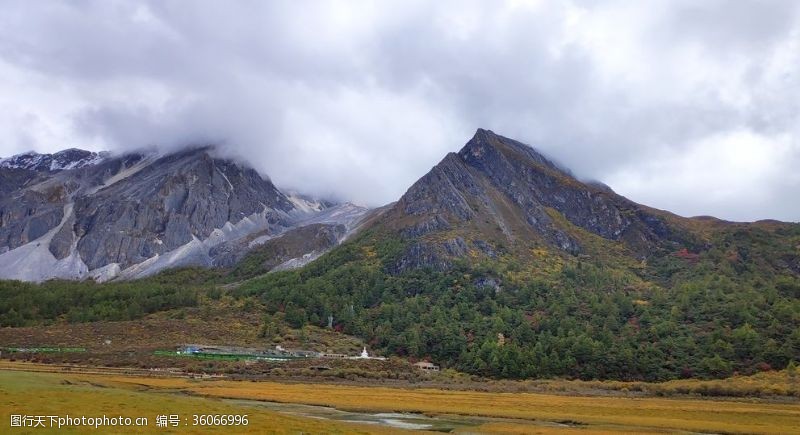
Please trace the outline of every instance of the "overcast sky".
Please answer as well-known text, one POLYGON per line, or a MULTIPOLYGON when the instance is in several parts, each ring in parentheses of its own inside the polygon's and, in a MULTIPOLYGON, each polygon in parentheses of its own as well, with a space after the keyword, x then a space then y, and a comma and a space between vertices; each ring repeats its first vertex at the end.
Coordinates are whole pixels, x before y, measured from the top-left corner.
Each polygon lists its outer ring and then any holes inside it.
POLYGON ((50 152, 69 147, 119 151, 153 145, 167 149, 191 143, 221 142, 226 153, 243 158, 280 185, 375 206, 395 200, 449 151, 458 151, 479 126, 530 144, 585 178, 601 180, 632 200, 686 215, 712 215, 735 220, 776 219, 800 221, 800 1, 507 1, 362 1, 344 2, 252 1, 5 1, 0 2, 0 156, 31 150, 50 152))

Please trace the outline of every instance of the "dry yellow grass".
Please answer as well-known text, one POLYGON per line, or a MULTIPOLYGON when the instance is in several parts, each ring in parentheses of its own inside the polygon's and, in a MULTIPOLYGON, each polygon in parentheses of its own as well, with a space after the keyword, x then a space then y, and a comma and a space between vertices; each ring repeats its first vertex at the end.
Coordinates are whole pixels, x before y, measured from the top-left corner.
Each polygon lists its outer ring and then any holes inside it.
MULTIPOLYGON (((233 414, 249 413, 252 424, 239 433, 392 433, 403 431, 372 425, 364 425, 286 415, 266 409, 219 400, 236 399, 328 406, 344 410, 366 412, 415 412, 437 416, 459 415, 491 419, 475 427, 460 429, 469 432, 514 434, 533 433, 567 433, 598 434, 628 432, 633 433, 659 433, 684 431, 726 433, 800 433, 800 403, 783 404, 760 401, 728 401, 693 399, 594 397, 525 393, 495 393, 378 387, 215 380, 201 380, 98 374, 36 373, 18 371, 42 367, 7 363, 0 367, 0 418, 7 422, 9 413, 101 415, 107 413, 149 417, 152 423, 158 413, 189 415, 196 413, 233 414), (559 422, 574 423, 563 427, 559 422)), ((203 433, 203 428, 184 427, 174 433, 203 433)), ((767 382, 757 378, 751 382, 767 382)), ((152 427, 142 433, 156 430, 152 427)))
POLYGON ((800 433, 800 405, 683 399, 598 397, 578 397, 525 393, 490 393, 420 389, 413 390, 394 388, 326 385, 288 384, 269 382, 200 381, 181 379, 137 379, 114 377, 108 380, 115 383, 185 391, 207 397, 242 398, 256 400, 321 405, 356 411, 399 412, 418 412, 428 414, 451 414, 549 421, 573 421, 581 424, 671 430, 740 433, 800 433))
POLYGON ((629 428, 616 426, 607 428, 591 427, 585 427, 533 426, 529 424, 509 423, 486 423, 474 429, 481 433, 485 433, 509 435, 528 435, 539 434, 543 435, 558 434, 604 435, 624 433, 630 433, 639 435, 664 434, 664 430, 657 430, 651 431, 644 428, 629 428))
POLYGON ((703 380, 691 379, 675 380, 657 383, 643 382, 563 380, 545 380, 523 381, 511 385, 515 385, 519 388, 538 388, 541 392, 578 393, 589 391, 616 391, 620 392, 633 391, 646 393, 650 395, 667 396, 694 395, 732 397, 800 397, 800 370, 792 371, 787 370, 760 372, 753 375, 743 376, 739 375, 723 379, 703 380))
POLYGON ((292 416, 245 406, 237 406, 218 400, 207 398, 157 394, 104 385, 104 377, 87 375, 79 376, 51 373, 12 372, 0 370, 0 433, 55 433, 62 434, 85 433, 128 433, 191 434, 218 433, 223 430, 227 433, 258 434, 296 434, 300 433, 379 434, 408 433, 403 431, 375 426, 329 421, 292 416), (148 427, 107 427, 97 430, 93 428, 32 429, 10 428, 10 414, 103 417, 101 416, 145 417, 149 419, 148 427), (180 426, 176 428, 156 428, 155 423, 156 416, 176 414, 191 421, 193 414, 248 414, 249 425, 232 428, 180 426))

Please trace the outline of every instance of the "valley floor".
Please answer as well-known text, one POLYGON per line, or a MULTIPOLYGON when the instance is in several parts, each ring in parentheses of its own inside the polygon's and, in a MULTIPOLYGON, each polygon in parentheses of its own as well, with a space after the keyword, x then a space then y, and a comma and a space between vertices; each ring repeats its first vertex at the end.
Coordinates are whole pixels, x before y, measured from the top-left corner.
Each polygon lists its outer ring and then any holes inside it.
POLYGON ((154 376, 142 372, 124 375, 122 371, 98 369, 73 373, 57 366, 4 361, 0 365, 0 432, 25 433, 30 428, 10 428, 11 415, 101 416, 148 417, 149 425, 142 427, 107 427, 100 431, 84 428, 48 429, 60 433, 204 433, 219 430, 218 426, 193 425, 194 415, 248 415, 248 426, 227 427, 228 433, 390 433, 431 430, 459 433, 689 433, 800 433, 800 405, 794 399, 783 402, 754 399, 713 400, 696 398, 574 396, 561 394, 484 392, 419 388, 243 381, 154 376), (156 427, 157 415, 179 415, 179 427, 156 427))

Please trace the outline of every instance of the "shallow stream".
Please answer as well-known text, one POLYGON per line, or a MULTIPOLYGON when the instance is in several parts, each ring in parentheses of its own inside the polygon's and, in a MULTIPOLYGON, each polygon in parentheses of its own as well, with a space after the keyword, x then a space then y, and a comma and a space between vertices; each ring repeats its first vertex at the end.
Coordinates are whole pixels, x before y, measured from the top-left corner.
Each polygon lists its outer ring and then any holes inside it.
MULTIPOLYGON (((276 412, 303 417, 366 424, 372 424, 402 429, 421 430, 444 432, 451 432, 457 429, 475 427, 488 422, 500 422, 515 421, 510 419, 474 417, 455 415, 432 416, 416 413, 379 413, 346 411, 324 406, 260 401, 236 399, 225 399, 226 402, 238 405, 252 406, 271 410, 276 412)), ((565 427, 569 425, 551 422, 537 421, 524 421, 528 424, 540 426, 565 427)))

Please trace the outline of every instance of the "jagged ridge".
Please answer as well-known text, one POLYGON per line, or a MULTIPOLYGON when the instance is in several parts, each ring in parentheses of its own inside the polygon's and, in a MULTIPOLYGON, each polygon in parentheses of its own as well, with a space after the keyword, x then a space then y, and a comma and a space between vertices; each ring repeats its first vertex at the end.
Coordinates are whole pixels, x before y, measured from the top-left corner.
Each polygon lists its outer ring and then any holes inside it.
POLYGON ((400 269, 419 266, 447 267, 450 257, 464 257, 471 249, 491 257, 503 247, 518 253, 524 248, 540 246, 554 247, 570 255, 588 254, 589 247, 582 241, 587 233, 612 242, 621 242, 633 255, 642 260, 656 249, 694 242, 681 225, 674 225, 682 218, 639 205, 596 183, 584 183, 529 146, 479 128, 473 138, 457 153, 450 153, 435 167, 412 186, 386 215, 380 224, 398 231, 405 237, 416 241, 407 256, 401 259, 400 269))
POLYGON ((252 247, 298 226, 316 223, 351 226, 367 210, 347 204, 337 204, 296 195, 288 196, 250 167, 215 156, 212 148, 204 146, 165 155, 133 153, 117 157, 77 150, 69 150, 44 157, 30 153, 5 160, 8 164, 0 168, 0 177, 8 182, 0 206, 0 277, 37 281, 50 278, 84 279, 139 278, 166 268, 191 265, 217 266, 216 255, 227 250, 243 253, 252 247), (51 169, 57 160, 58 170, 51 169))

